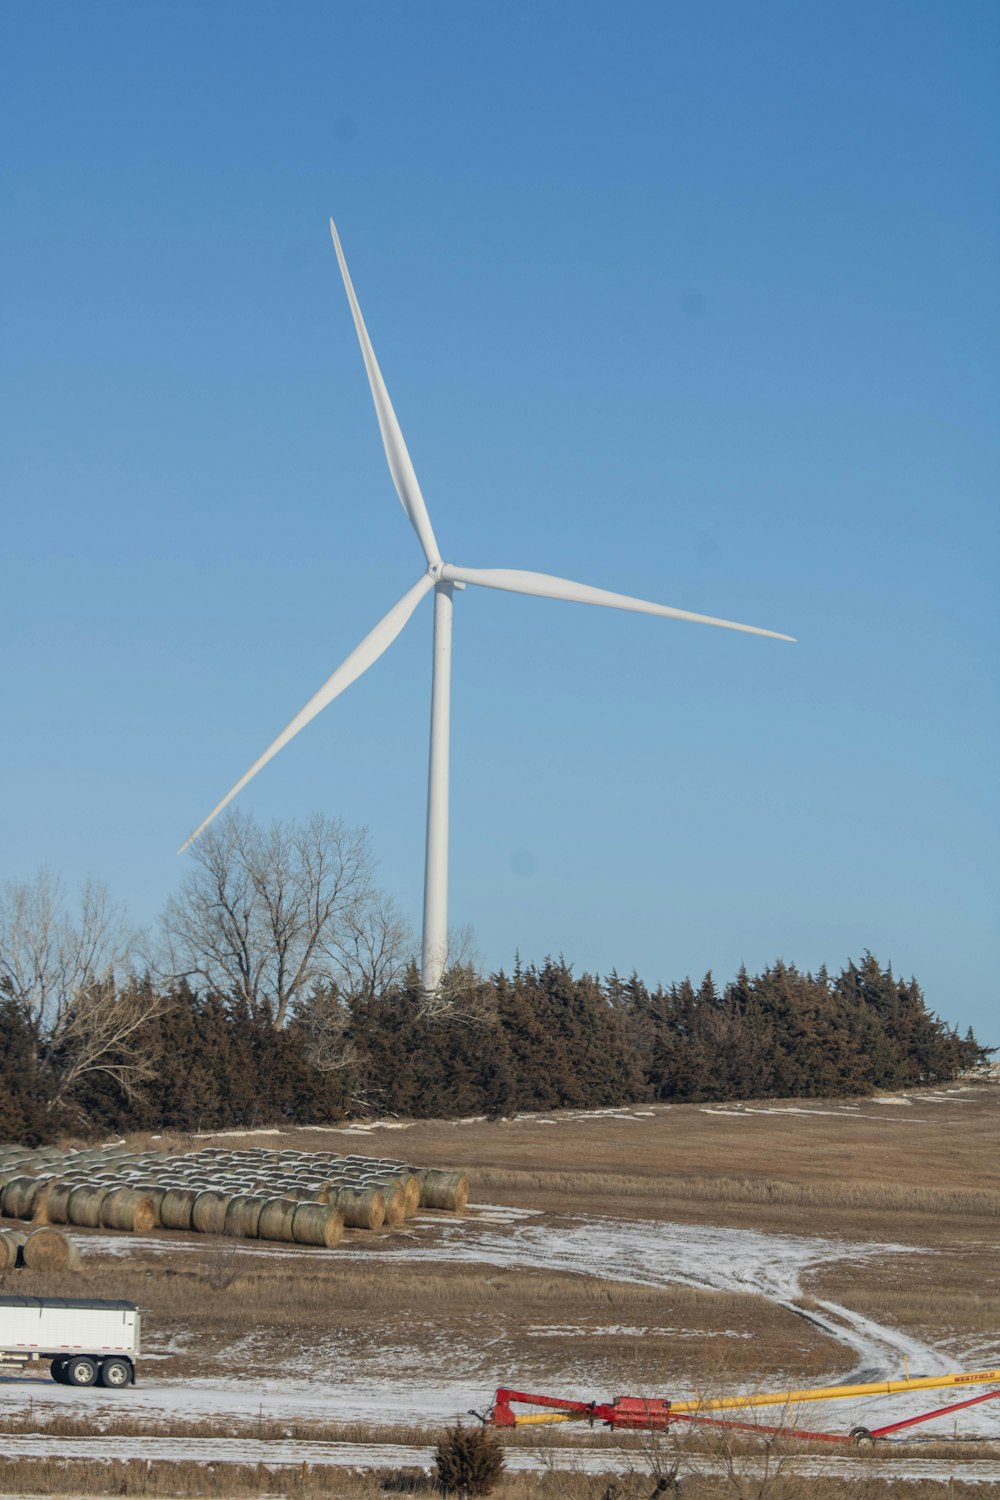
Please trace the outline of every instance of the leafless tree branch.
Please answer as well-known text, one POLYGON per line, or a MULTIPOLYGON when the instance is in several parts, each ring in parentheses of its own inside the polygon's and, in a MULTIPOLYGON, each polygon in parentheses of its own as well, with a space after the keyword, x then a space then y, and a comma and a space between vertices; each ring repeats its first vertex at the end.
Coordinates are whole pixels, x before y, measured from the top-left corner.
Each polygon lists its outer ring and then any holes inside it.
POLYGON ((372 883, 373 863, 366 831, 351 830, 339 821, 316 815, 303 824, 275 824, 265 831, 251 818, 234 811, 204 833, 192 848, 191 863, 179 893, 169 901, 162 920, 167 953, 164 971, 172 978, 198 979, 215 989, 239 997, 256 1011, 268 1007, 278 1028, 317 991, 335 988, 342 994, 376 990, 397 977, 408 938, 404 922, 372 883))
POLYGON ((34 1040, 37 1055, 48 1063, 57 1086, 48 1108, 64 1105, 82 1079, 89 1074, 106 1074, 131 1096, 149 1071, 150 1061, 137 1044, 137 1034, 162 1003, 153 991, 138 982, 134 967, 140 939, 102 883, 88 879, 81 888, 75 915, 69 909, 62 881, 45 869, 30 882, 8 883, 0 894, 0 989, 16 1004, 34 1040))

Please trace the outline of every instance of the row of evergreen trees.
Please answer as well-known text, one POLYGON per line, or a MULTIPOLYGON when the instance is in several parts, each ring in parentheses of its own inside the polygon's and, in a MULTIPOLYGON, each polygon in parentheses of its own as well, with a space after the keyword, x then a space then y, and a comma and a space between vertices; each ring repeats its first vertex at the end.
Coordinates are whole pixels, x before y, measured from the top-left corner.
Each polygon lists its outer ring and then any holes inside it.
POLYGON ((282 1029, 267 1010, 221 995, 181 987, 156 1007, 127 1045, 148 1059, 142 1084, 126 1093, 114 1068, 87 1073, 70 1101, 53 1108, 48 1068, 14 1004, 0 999, 0 1138, 39 1143, 67 1130, 219 1129, 287 1122, 324 1123, 367 1111, 413 1117, 491 1116, 562 1107, 594 1108, 641 1100, 697 1101, 843 1095, 952 1079, 987 1055, 970 1032, 963 1038, 928 1010, 917 982, 900 980, 868 954, 833 978, 824 969, 814 976, 780 962, 753 977, 744 970, 720 992, 709 973, 696 989, 689 981, 650 991, 638 978, 578 976, 561 960, 480 979, 470 972, 453 974, 446 1003, 427 1006, 414 971, 402 986, 347 1000, 328 990, 314 993, 282 1029))

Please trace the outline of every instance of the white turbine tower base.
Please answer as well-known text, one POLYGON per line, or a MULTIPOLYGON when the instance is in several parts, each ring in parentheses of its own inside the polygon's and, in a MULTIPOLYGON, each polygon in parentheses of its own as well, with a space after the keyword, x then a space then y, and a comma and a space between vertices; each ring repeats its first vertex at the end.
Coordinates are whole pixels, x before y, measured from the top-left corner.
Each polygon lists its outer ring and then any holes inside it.
POLYGON ((438 989, 447 959, 448 846, 451 656, 453 603, 453 584, 440 581, 435 587, 430 745, 429 763, 421 978, 426 990, 438 989))
POLYGON ((427 570, 359 644, 183 844, 182 853, 272 757, 312 719, 370 667, 395 640, 426 593, 434 592, 434 626, 421 980, 425 991, 437 991, 447 962, 448 846, 451 648, 454 591, 471 585, 563 601, 589 604, 681 620, 787 641, 795 638, 762 628, 650 602, 538 572, 504 569, 473 569, 443 562, 429 515, 358 304, 336 227, 330 219, 331 234, 367 372, 389 468, 399 499, 423 549, 427 570))

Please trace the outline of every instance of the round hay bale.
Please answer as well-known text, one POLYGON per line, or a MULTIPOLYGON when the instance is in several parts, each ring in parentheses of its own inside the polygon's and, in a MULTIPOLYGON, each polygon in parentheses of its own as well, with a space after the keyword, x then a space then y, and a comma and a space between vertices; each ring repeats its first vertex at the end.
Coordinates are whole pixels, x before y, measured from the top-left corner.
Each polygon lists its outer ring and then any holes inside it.
POLYGON ((198 1191, 185 1187, 170 1187, 165 1191, 160 1204, 160 1222, 164 1228, 187 1231, 191 1230, 192 1211, 194 1203, 198 1195, 198 1191))
POLYGON ((33 1230, 26 1237, 22 1253, 25 1266, 33 1271, 54 1272, 80 1269, 80 1254, 77 1245, 61 1230, 51 1226, 44 1226, 33 1230))
POLYGON ((432 1169, 427 1171, 423 1178, 420 1205, 425 1208, 463 1213, 467 1205, 469 1193, 469 1184, 466 1174, 459 1172, 450 1172, 432 1169))
POLYGON ((226 1212, 232 1195, 215 1190, 206 1190, 199 1193, 192 1207, 191 1227, 199 1233, 214 1234, 221 1234, 225 1231, 226 1212))
POLYGON ((3 1170, 7 1175, 17 1174, 30 1175, 34 1173, 38 1165, 33 1153, 27 1152, 22 1152, 5 1160, 3 1170))
POLYGON ((127 1184, 130 1189, 141 1194, 144 1198, 148 1198, 152 1202, 156 1218, 153 1227, 159 1226, 161 1222, 160 1215, 160 1206, 167 1190, 163 1185, 139 1178, 127 1184))
POLYGON ((67 1157, 67 1164, 71 1164, 75 1167, 99 1168, 106 1169, 109 1164, 120 1159, 122 1153, 114 1150, 94 1149, 74 1153, 67 1157))
POLYGON ((407 1169, 400 1174, 400 1184, 403 1188, 406 1201, 406 1211, 408 1215, 415 1213, 421 1205, 422 1189, 422 1176, 407 1169))
POLYGON ((235 1194, 229 1200, 226 1210, 224 1228, 224 1233, 233 1237, 250 1238, 258 1238, 258 1229, 261 1212, 267 1201, 266 1198, 249 1194, 235 1194))
POLYGON ((39 1190, 35 1197, 31 1216, 33 1224, 41 1226, 47 1225, 50 1221, 47 1206, 49 1196, 52 1190, 58 1183, 60 1179, 53 1177, 41 1178, 39 1190))
POLYGON ((334 1248, 342 1238, 344 1227, 344 1218, 339 1208, 308 1202, 301 1202, 295 1210, 292 1221, 292 1234, 294 1243, 319 1246, 330 1249, 334 1248))
POLYGON ((20 1175, 10 1179, 3 1188, 0 1198, 0 1207, 4 1216, 9 1218, 30 1219, 34 1209, 34 1205, 42 1185, 38 1178, 20 1175))
POLYGON ((386 1184, 393 1184, 399 1186, 404 1192, 410 1176, 391 1171, 383 1166, 375 1165, 367 1168, 363 1174, 368 1180, 377 1180, 386 1184))
POLYGON ((50 1224, 68 1224, 68 1201, 71 1194, 79 1184, 70 1180, 59 1180, 48 1185, 44 1201, 44 1211, 45 1221, 50 1224))
POLYGON ((375 1188, 381 1192, 383 1198, 385 1211, 383 1223, 383 1228, 392 1229, 400 1227, 406 1220, 406 1204, 404 1192, 397 1184, 380 1181, 364 1183, 365 1188, 375 1188))
POLYGON ((73 1188, 68 1198, 67 1209, 68 1222, 74 1226, 96 1228, 101 1227, 101 1209, 109 1190, 105 1187, 86 1185, 81 1185, 73 1188))
POLYGON ((377 1231, 382 1228, 386 1217, 386 1205, 382 1191, 374 1187, 367 1188, 346 1186, 338 1189, 330 1200, 342 1213, 346 1227, 377 1231))
POLYGON ((25 1242, 28 1236, 26 1231, 3 1229, 0 1233, 0 1272, 12 1269, 17 1265, 25 1242))
POLYGON ((108 1191, 101 1208, 101 1222, 103 1227, 116 1230, 142 1233, 150 1231, 157 1226, 159 1219, 156 1205, 152 1196, 130 1186, 120 1186, 108 1191))
POLYGON ((292 1228, 294 1215, 299 1206, 298 1201, 276 1196, 266 1201, 261 1211, 258 1223, 258 1238, 293 1243, 294 1239, 292 1228))

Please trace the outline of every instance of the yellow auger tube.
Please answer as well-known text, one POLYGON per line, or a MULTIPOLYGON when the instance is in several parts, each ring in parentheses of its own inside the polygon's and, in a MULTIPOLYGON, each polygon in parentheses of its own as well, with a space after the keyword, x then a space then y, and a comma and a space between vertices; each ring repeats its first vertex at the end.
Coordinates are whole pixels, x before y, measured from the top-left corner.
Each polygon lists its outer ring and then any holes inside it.
POLYGON ((544 1413, 532 1413, 515 1416, 515 1425, 548 1425, 589 1419, 587 1413, 546 1412, 544 1413))
POLYGON ((681 1413, 779 1405, 796 1405, 803 1402, 895 1393, 918 1390, 1000 1382, 1000 1369, 969 1373, 955 1373, 933 1377, 918 1377, 894 1381, 847 1385, 840 1385, 778 1393, 670 1402, 670 1411, 681 1413))

